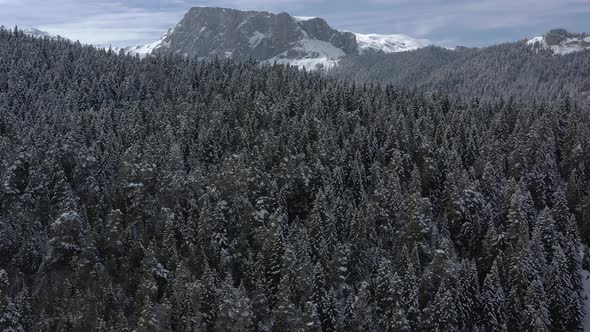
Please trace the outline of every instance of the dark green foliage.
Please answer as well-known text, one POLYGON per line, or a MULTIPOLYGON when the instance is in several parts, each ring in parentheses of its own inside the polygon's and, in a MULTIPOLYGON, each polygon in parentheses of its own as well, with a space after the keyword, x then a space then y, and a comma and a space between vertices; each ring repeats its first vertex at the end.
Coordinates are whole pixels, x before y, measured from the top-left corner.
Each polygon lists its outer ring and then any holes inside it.
MULTIPOLYGON (((60 40, 33 39, 18 32, 0 32, 0 330, 17 331, 455 331, 582 330, 581 243, 590 243, 590 168, 590 123, 587 109, 575 102, 501 101, 493 90, 479 101, 464 95, 425 94, 389 86, 348 84, 286 66, 264 66, 220 60, 205 62, 177 57, 150 57, 143 60, 60 40)), ((430 52, 451 58, 444 50, 426 49, 430 52)))

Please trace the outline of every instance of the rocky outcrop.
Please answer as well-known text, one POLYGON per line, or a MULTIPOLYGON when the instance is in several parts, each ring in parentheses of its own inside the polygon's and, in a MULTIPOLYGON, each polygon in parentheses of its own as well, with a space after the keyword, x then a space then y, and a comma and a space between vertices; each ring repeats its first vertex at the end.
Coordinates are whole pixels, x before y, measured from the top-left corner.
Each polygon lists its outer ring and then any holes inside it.
POLYGON ((266 60, 284 53, 297 46, 303 40, 317 40, 326 42, 348 54, 357 53, 357 46, 354 34, 333 29, 322 18, 315 18, 304 20, 293 17, 286 13, 275 14, 267 12, 245 11, 221 8, 196 7, 191 9, 177 25, 162 40, 160 45, 153 50, 154 53, 171 53, 194 57, 205 58, 230 56, 234 58, 254 58, 260 60, 266 60))

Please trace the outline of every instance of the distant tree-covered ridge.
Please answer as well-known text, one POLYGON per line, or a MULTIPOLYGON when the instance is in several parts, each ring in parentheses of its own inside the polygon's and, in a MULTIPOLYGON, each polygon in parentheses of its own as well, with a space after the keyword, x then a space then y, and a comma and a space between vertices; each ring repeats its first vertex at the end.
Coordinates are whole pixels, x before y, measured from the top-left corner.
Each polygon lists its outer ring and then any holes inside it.
MULTIPOLYGON (((523 41, 480 48, 460 48, 453 50, 433 46, 409 52, 386 54, 377 53, 346 57, 340 61, 340 65, 329 73, 340 79, 350 79, 362 82, 375 82, 395 84, 400 86, 433 92, 441 91, 461 97, 503 99, 516 98, 522 102, 537 101, 549 101, 568 97, 590 103, 590 50, 581 51, 563 55, 556 55, 553 50, 528 45, 523 41)), ((559 44, 568 38, 580 38, 577 42, 583 46, 590 46, 590 42, 585 41, 588 34, 575 34, 562 29, 554 29, 545 34, 543 40, 550 46, 559 44)))

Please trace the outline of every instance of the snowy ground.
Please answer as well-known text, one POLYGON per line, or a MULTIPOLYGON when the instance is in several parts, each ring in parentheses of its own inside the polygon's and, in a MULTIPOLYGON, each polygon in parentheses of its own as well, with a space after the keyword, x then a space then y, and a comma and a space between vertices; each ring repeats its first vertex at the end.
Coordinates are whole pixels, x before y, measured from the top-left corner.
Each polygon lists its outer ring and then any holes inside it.
POLYGON ((590 332, 590 272, 586 270, 582 270, 582 278, 584 289, 584 299, 585 303, 584 306, 585 310, 584 325, 584 331, 589 332, 590 332))
POLYGON ((315 39, 303 38, 305 39, 300 40, 296 46, 289 50, 264 62, 271 64, 275 63, 284 64, 290 64, 301 68, 314 69, 322 68, 329 69, 337 65, 340 59, 346 55, 342 50, 327 42, 315 39), (301 54, 301 57, 294 59, 289 57, 290 51, 295 51, 301 54))
POLYGON ((560 43, 559 45, 553 45, 549 46, 543 37, 536 37, 528 40, 526 44, 532 47, 536 46, 538 47, 551 49, 555 54, 560 55, 564 55, 572 53, 586 50, 590 48, 586 43, 590 43, 590 36, 583 39, 579 38, 568 38, 560 43))
POLYGON ((401 34, 386 35, 374 34, 363 34, 355 33, 359 48, 359 52, 362 53, 366 50, 370 50, 381 51, 385 53, 389 53, 402 52, 414 50, 432 45, 434 45, 432 41, 425 39, 417 39, 401 34))
POLYGON ((136 46, 126 49, 126 52, 131 55, 138 55, 142 58, 150 54, 154 49, 158 47, 162 44, 163 40, 162 39, 155 42, 148 44, 140 45, 136 46))

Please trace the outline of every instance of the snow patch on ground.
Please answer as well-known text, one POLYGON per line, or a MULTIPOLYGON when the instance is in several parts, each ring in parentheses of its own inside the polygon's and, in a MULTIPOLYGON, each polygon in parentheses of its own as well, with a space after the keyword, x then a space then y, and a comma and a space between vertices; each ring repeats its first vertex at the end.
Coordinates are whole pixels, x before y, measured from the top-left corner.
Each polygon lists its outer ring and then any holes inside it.
POLYGON ((530 46, 535 46, 535 44, 544 45, 546 46, 546 43, 543 37, 541 36, 537 37, 535 37, 527 41, 526 44, 530 46))
POLYGON ((312 53, 318 53, 332 59, 338 59, 346 55, 343 50, 334 46, 331 43, 315 39, 302 39, 294 50, 312 53))
POLYGON ((158 40, 158 41, 148 44, 134 46, 130 48, 125 49, 125 52, 130 55, 138 55, 143 58, 144 57, 152 53, 152 51, 161 45, 162 45, 163 41, 164 40, 158 40))
POLYGON ((270 63, 285 64, 290 64, 291 66, 295 66, 301 69, 305 68, 309 70, 326 69, 330 69, 334 67, 338 64, 339 60, 322 57, 323 58, 314 58, 292 59, 277 59, 273 58, 264 62, 270 63))
POLYGON ((417 39, 401 34, 384 35, 376 34, 361 34, 355 33, 359 49, 359 53, 362 53, 367 50, 381 51, 385 53, 391 53, 409 51, 433 45, 433 42, 427 39, 417 39))
POLYGON ((556 46, 552 46, 552 50, 553 49, 555 53, 562 54, 566 54, 583 51, 583 50, 590 49, 590 45, 585 47, 582 44, 582 40, 581 40, 577 38, 569 38, 560 45, 556 46))
POLYGON ((329 69, 337 65, 340 59, 346 55, 344 51, 327 42, 315 39, 308 39, 306 38, 299 41, 296 46, 289 50, 270 59, 265 61, 265 63, 291 64, 300 68, 313 69, 329 69), (295 58, 288 56, 294 51, 300 55, 295 58))
MULTIPOLYGON (((124 48, 123 49, 124 52, 129 55, 138 55, 141 59, 151 54, 156 49, 160 47, 169 45, 169 43, 164 40, 169 36, 175 31, 176 27, 175 26, 162 35, 161 38, 157 41, 147 44, 132 46, 124 48)), ((113 49, 114 51, 118 51, 120 49, 113 49)), ((176 25, 180 27, 180 24, 176 25)))
POLYGON ((590 332, 590 272, 586 270, 582 270, 582 278, 584 293, 584 307, 585 311, 584 322, 584 331, 589 332, 590 332))
POLYGON ((298 22, 303 21, 307 21, 317 18, 317 17, 298 16, 293 16, 294 20, 298 22))
POLYGON ((267 37, 266 35, 258 31, 255 31, 252 37, 249 38, 249 42, 250 48, 255 48, 263 39, 267 37))
POLYGON ((559 45, 548 45, 544 37, 534 37, 526 42, 526 46, 527 45, 534 48, 551 49, 555 55, 564 55, 582 51, 590 49, 590 45, 585 45, 590 42, 590 37, 583 38, 568 38, 560 43, 559 45))

